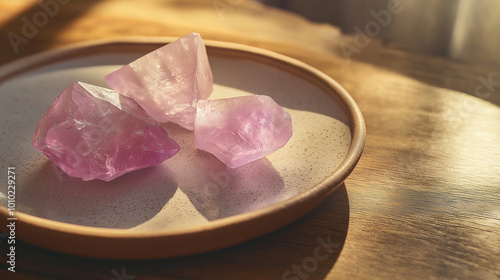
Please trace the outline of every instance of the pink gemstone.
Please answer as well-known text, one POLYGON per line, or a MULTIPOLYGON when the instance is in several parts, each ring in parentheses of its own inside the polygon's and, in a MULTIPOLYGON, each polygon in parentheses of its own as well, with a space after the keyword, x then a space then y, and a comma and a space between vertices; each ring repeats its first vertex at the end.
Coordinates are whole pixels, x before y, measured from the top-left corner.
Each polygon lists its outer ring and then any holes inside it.
POLYGON ((45 154, 55 165, 59 167, 70 176, 81 178, 86 181, 94 179, 109 181, 126 173, 158 164, 175 155, 180 148, 161 126, 150 117, 146 113, 136 102, 113 91, 103 88, 79 82, 72 82, 56 99, 40 121, 34 134, 32 142, 35 148, 45 154))
POLYGON ((211 153, 231 168, 235 168, 269 155, 285 145, 291 137, 293 132, 291 116, 270 97, 261 95, 252 95, 233 98, 213 100, 198 100, 195 127, 195 144, 197 148, 211 153))
POLYGON ((196 108, 195 105, 198 99, 207 99, 212 90, 213 79, 205 47, 199 34, 191 33, 136 60, 105 77, 106 81, 111 88, 128 97, 133 99, 158 122, 173 122, 193 131, 196 108))

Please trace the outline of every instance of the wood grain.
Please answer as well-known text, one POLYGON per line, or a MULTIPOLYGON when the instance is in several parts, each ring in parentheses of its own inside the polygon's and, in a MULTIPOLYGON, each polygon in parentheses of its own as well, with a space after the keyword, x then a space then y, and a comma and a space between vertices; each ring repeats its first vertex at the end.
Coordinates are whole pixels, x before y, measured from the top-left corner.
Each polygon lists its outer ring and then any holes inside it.
POLYGON ((404 51, 396 45, 388 45, 374 40, 348 58, 342 53, 342 46, 355 45, 356 37, 342 35, 335 27, 311 23, 295 15, 264 6, 252 1, 222 1, 217 3, 234 3, 221 13, 214 9, 214 1, 107 1, 73 1, 61 6, 60 10, 16 55, 6 37, 9 32, 21 32, 23 15, 29 17, 39 10, 36 1, 0 1, 0 35, 2 39, 0 62, 5 63, 30 54, 72 43, 101 38, 141 35, 180 36, 192 31, 200 32, 204 38, 242 43, 269 49, 301 60, 323 71, 341 83, 355 99, 363 112, 367 127, 367 141, 364 154, 355 170, 340 189, 310 214, 275 232, 249 242, 214 252, 188 257, 150 261, 114 261, 89 259, 64 255, 44 250, 23 243, 17 244, 18 268, 15 275, 7 271, 5 242, 1 242, 0 271, 1 279, 110 279, 123 268, 137 279, 489 279, 500 279, 500 141, 500 69, 465 65, 441 58, 404 51), (332 247, 325 260, 317 260, 314 253, 320 239, 327 240, 330 235, 332 247), (294 275, 293 266, 307 266, 294 275), (494 82, 489 88, 483 84, 490 78, 494 82))

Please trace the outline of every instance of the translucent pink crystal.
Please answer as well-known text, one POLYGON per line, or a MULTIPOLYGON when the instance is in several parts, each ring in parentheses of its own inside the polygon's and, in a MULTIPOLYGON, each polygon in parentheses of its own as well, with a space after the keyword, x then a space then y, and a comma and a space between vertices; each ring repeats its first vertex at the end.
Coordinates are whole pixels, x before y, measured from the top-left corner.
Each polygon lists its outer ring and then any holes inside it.
POLYGON ((180 148, 161 126, 150 117, 146 113, 138 104, 131 99, 121 96, 116 92, 103 88, 79 82, 72 82, 56 99, 40 121, 34 134, 32 142, 35 148, 43 153, 56 165, 69 175, 87 180, 98 179, 109 181, 126 173, 158 164, 176 154, 180 148))
POLYGON ((212 90, 213 79, 205 47, 199 34, 191 33, 136 60, 105 77, 106 81, 111 88, 128 97, 133 99, 142 106, 146 112, 159 122, 174 122, 189 130, 193 130, 196 109, 195 104, 198 99, 207 99, 212 90))
POLYGON ((261 95, 252 95, 233 98, 213 100, 198 100, 195 127, 195 144, 197 148, 211 153, 231 168, 235 168, 266 156, 284 146, 292 136, 293 130, 291 116, 270 97, 261 95))

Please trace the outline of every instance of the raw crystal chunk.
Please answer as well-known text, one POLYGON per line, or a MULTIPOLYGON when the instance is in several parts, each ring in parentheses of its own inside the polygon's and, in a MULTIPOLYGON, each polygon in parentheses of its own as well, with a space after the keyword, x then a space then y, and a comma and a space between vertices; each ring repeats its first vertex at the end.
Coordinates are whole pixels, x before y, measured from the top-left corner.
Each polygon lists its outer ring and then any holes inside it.
POLYGON ((79 82, 72 82, 56 99, 40 121, 34 134, 32 141, 35 148, 43 153, 56 165, 69 175, 87 180, 98 179, 109 181, 126 173, 158 164, 176 154, 180 148, 161 126, 150 117, 146 113, 138 104, 131 99, 121 96, 116 92, 103 88, 79 82))
POLYGON ((199 34, 191 33, 140 58, 106 76, 105 79, 109 86, 120 93, 135 100, 150 115, 158 122, 174 122, 189 130, 193 130, 196 109, 195 104, 198 99, 207 99, 212 90, 213 79, 205 47, 199 34))
POLYGON ((233 98, 213 100, 198 100, 195 127, 195 144, 197 148, 211 153, 231 168, 235 168, 263 157, 272 153, 285 145, 292 136, 292 121, 290 115, 270 97, 261 95, 252 95, 233 98))

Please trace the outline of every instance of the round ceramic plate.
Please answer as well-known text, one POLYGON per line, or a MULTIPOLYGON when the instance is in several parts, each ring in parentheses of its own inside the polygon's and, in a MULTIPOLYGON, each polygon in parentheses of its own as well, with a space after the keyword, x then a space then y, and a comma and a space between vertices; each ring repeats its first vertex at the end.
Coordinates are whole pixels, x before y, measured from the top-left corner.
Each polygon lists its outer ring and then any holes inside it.
POLYGON ((209 251, 246 241, 279 228, 302 216, 319 204, 347 178, 360 157, 365 143, 365 128, 361 113, 353 100, 345 90, 328 76, 298 61, 269 51, 236 44, 206 41, 208 54, 214 78, 213 99, 245 95, 258 94, 270 96, 291 114, 294 128, 293 136, 286 146, 267 157, 235 169, 228 168, 211 154, 196 150, 193 144, 194 134, 170 123, 163 126, 181 146, 181 151, 174 157, 159 165, 130 173, 109 182, 96 180, 87 182, 68 176, 32 147, 31 140, 38 122, 54 100, 71 82, 76 80, 105 87, 104 76, 139 57, 173 40, 172 38, 138 38, 134 39, 94 42, 40 54, 0 67, 1 120, 0 153, 4 186, 0 190, 0 219, 4 221, 9 217, 7 181, 8 167, 15 167, 15 204, 16 238, 47 249, 89 257, 130 259, 172 257, 209 251))

